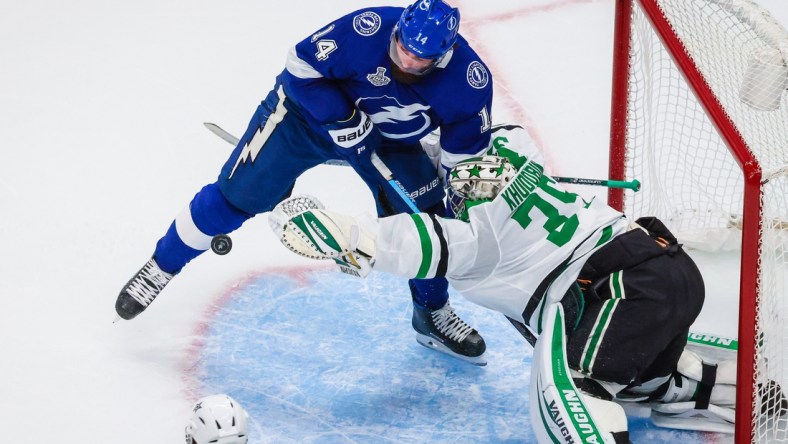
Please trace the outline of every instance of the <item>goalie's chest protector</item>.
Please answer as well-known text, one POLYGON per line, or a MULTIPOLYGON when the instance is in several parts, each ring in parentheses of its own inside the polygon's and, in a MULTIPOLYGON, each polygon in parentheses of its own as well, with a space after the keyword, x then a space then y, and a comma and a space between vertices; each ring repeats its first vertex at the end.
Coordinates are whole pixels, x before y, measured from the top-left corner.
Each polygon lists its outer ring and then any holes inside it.
POLYGON ((550 177, 542 174, 542 166, 528 161, 492 203, 472 207, 469 211, 471 223, 478 247, 474 262, 459 279, 452 278, 452 285, 468 299, 478 304, 501 312, 511 318, 527 324, 539 333, 544 303, 559 301, 574 282, 588 256, 612 238, 625 230, 627 223, 622 214, 602 203, 584 201, 579 195, 568 192, 550 177))

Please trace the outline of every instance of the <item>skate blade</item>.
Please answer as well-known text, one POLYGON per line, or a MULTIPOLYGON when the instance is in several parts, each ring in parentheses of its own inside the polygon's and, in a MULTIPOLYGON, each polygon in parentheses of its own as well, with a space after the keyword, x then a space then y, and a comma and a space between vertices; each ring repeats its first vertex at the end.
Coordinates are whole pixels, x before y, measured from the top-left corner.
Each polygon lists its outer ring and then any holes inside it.
POLYGON ((417 333, 417 342, 421 345, 427 348, 453 357, 477 366, 486 366, 487 364, 485 353, 483 353, 479 356, 475 357, 470 357, 456 353, 440 342, 429 336, 417 333))

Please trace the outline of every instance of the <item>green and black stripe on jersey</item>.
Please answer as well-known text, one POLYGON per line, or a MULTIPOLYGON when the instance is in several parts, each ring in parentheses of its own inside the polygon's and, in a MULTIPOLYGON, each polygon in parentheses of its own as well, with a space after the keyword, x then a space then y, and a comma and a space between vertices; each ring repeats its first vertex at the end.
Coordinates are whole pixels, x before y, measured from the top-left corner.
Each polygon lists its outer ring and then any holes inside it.
POLYGON ((434 215, 423 213, 419 213, 410 215, 417 229, 421 245, 422 259, 416 278, 421 279, 429 277, 445 277, 448 265, 448 246, 441 226, 434 215), (428 227, 428 223, 432 227, 432 231, 428 227))

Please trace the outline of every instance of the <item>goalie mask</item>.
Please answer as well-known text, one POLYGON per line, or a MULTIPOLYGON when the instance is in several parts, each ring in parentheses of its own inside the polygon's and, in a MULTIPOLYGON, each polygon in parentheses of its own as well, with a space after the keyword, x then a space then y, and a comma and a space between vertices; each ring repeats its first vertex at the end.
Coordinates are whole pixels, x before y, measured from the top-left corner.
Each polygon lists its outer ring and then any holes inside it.
POLYGON ((474 206, 494 199, 498 194, 513 178, 518 170, 505 158, 496 155, 470 158, 456 164, 449 173, 449 188, 448 193, 451 209, 457 219, 468 221, 468 209, 474 206))
POLYGON ((193 407, 193 414, 185 430, 185 444, 205 444, 209 443, 224 444, 246 444, 248 440, 248 414, 238 402, 226 395, 211 395, 198 400, 193 407))

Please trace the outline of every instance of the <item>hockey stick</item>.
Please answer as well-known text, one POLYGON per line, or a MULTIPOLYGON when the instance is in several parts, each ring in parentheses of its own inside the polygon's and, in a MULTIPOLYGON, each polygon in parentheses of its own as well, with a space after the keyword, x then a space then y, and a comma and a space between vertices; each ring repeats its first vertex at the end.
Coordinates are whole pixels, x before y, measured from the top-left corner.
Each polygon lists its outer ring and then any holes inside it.
MULTIPOLYGON (((610 188, 615 188, 630 189, 637 192, 640 188, 640 184, 639 180, 623 181, 594 179, 552 176, 557 182, 585 185, 602 186, 610 188)), ((391 172, 373 151, 372 158, 373 164, 376 168, 400 195, 404 192, 401 184, 393 178, 391 172)), ((213 133, 230 144, 234 145, 238 144, 239 139, 228 132, 216 124, 209 122, 204 122, 204 125, 213 133)), ((340 160, 325 162, 331 165, 341 165, 348 166, 348 163, 340 160)), ((406 202, 411 201, 410 197, 406 197, 402 196, 406 202)))
POLYGON ((641 185, 638 180, 626 181, 591 179, 582 178, 562 177, 550 176, 559 182, 583 185, 587 185, 602 186, 610 188, 615 188, 630 189, 635 191, 639 191, 641 185))
POLYGON ((213 123, 209 122, 204 122, 204 126, 208 129, 213 133, 228 143, 235 146, 239 143, 239 139, 228 132, 219 126, 213 123))
POLYGON ((371 155, 371 159, 372 163, 378 171, 408 206, 414 214, 420 212, 416 205, 414 200, 407 192, 407 191, 401 183, 395 179, 392 172, 384 163, 374 150, 371 155))

